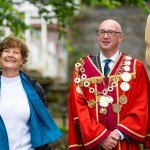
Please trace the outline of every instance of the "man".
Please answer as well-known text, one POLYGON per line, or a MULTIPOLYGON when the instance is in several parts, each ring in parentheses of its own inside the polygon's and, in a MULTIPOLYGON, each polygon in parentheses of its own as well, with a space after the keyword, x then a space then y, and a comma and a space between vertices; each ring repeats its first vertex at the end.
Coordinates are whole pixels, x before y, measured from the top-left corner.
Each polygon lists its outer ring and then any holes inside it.
POLYGON ((146 72, 144 66, 141 61, 134 58, 128 55, 121 53, 118 48, 123 39, 124 35, 121 28, 120 24, 113 20, 109 19, 103 21, 100 25, 97 31, 97 37, 99 44, 100 49, 100 53, 96 56, 88 56, 80 59, 75 65, 73 76, 72 85, 70 92, 69 103, 69 150, 109 150, 111 149, 116 150, 140 150, 139 144, 145 141, 147 125, 148 115, 148 77, 146 72))

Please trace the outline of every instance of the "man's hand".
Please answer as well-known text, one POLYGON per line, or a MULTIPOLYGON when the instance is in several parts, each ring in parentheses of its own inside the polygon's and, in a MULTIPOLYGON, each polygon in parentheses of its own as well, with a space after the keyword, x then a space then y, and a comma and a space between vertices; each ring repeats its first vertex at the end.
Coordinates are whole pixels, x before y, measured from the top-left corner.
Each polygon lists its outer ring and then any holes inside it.
POLYGON ((102 141, 100 145, 103 149, 108 150, 112 150, 110 149, 115 148, 118 142, 117 142, 120 138, 120 137, 119 133, 115 130, 113 130, 108 136, 107 138, 102 141))

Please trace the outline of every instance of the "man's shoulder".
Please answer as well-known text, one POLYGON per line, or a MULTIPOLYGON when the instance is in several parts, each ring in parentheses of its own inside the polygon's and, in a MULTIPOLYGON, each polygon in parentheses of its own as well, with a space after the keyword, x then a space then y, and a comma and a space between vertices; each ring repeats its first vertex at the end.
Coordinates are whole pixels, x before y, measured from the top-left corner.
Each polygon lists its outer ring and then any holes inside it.
POLYGON ((144 65, 144 62, 138 58, 135 57, 130 55, 127 55, 128 58, 128 56, 131 57, 134 62, 136 62, 136 64, 139 64, 144 65))
POLYGON ((132 62, 136 61, 140 63, 144 63, 139 59, 134 57, 134 56, 127 54, 123 53, 124 56, 126 60, 130 61, 134 61, 132 62))
POLYGON ((140 59, 128 54, 124 54, 124 56, 127 58, 131 58, 128 60, 131 60, 139 64, 143 64, 145 63, 141 60, 140 59))
POLYGON ((89 54, 87 55, 82 57, 77 60, 77 62, 84 61, 82 60, 86 61, 90 59, 97 58, 95 57, 99 54, 93 55, 94 54, 89 54))
POLYGON ((95 60, 96 58, 96 56, 88 54, 87 56, 82 57, 77 60, 75 64, 75 68, 79 68, 82 67, 89 62, 95 60))

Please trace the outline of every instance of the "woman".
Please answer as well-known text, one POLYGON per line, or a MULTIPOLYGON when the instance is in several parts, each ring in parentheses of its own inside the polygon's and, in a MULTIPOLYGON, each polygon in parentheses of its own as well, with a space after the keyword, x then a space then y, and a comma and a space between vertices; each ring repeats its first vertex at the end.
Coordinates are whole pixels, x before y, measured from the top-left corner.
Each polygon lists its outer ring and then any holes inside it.
POLYGON ((45 95, 43 90, 40 84, 24 73, 24 72, 20 71, 21 66, 26 63, 29 51, 27 47, 24 42, 19 39, 12 36, 9 36, 3 40, 0 44, 0 63, 1 67, 0 76, 0 148, 3 148, 3 150, 49 150, 48 145, 49 142, 53 142, 63 135, 62 134, 49 114, 45 106, 46 102, 45 95))

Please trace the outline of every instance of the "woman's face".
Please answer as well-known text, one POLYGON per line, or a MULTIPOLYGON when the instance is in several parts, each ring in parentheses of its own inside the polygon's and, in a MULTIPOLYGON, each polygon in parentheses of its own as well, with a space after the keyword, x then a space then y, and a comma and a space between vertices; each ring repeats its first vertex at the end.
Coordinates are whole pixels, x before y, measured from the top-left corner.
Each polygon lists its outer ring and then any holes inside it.
POLYGON ((0 62, 2 69, 2 73, 3 75, 3 71, 9 73, 9 72, 13 72, 15 75, 15 72, 18 76, 19 70, 20 68, 23 63, 23 61, 21 53, 19 49, 17 48, 11 48, 7 49, 4 49, 1 55, 0 56, 0 62))

